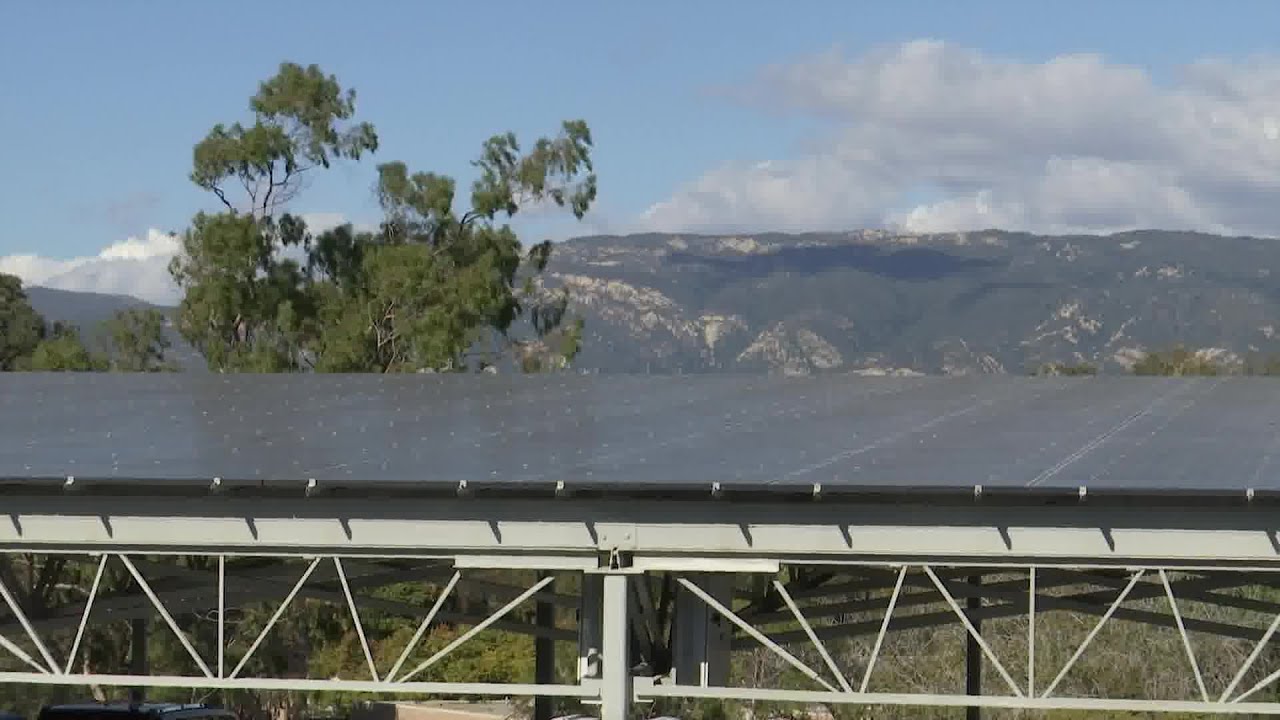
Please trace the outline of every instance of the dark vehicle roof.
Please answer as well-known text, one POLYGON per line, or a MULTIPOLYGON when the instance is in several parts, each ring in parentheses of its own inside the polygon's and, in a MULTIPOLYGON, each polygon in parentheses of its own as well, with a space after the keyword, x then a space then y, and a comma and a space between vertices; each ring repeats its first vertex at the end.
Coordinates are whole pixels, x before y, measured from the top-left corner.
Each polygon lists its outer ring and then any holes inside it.
POLYGON ((197 704, 155 703, 144 703, 136 705, 125 703, 80 703, 48 706, 42 709, 39 716, 41 720, 60 717, 72 717, 84 720, 92 718, 110 718, 114 720, 123 720, 127 718, 164 718, 168 720, 180 720, 186 718, 233 718, 234 714, 225 709, 197 704))

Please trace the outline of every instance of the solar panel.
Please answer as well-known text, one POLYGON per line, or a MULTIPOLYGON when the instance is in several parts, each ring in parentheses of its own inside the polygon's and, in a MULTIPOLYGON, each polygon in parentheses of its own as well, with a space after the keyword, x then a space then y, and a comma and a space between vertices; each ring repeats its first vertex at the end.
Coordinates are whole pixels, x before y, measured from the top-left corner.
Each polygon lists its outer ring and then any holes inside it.
POLYGON ((316 480, 322 484, 441 482, 696 485, 715 483, 763 486, 1069 488, 1180 490, 1277 489, 1280 485, 1280 384, 1265 378, 1035 378, 999 376, 944 378, 538 375, 524 376, 208 375, 179 374, 0 374, 0 476, 15 479, 67 477, 148 481, 209 480, 316 480))

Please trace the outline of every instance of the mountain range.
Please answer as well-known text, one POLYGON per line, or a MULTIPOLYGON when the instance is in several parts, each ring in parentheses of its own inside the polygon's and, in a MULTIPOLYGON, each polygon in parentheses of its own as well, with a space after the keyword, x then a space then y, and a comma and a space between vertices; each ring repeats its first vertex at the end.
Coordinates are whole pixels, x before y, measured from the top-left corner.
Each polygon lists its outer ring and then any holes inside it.
POLYGON ((1025 373, 1048 363, 1092 364, 1104 372, 1123 372, 1146 351, 1184 345, 1225 363, 1280 352, 1280 288, 1271 271, 1280 259, 1277 240, 1164 231, 1139 231, 1103 236, 1047 236, 999 231, 919 235, 869 230, 857 232, 734 236, 647 235, 583 238, 558 246, 546 283, 571 289, 575 305, 586 317, 586 339, 579 366, 606 371, 671 372, 735 371, 905 373, 1025 373))
MULTIPOLYGON (((921 235, 865 230, 841 233, 767 234, 723 236, 660 234, 586 237, 559 243, 541 283, 549 289, 569 288, 574 311, 585 318, 584 347, 575 365, 587 371, 659 373, 738 372, 905 374, 1025 373, 1048 363, 1096 365, 1102 372, 1123 372, 1146 351, 1182 345, 1227 364, 1250 356, 1280 354, 1280 287, 1271 270, 1280 260, 1279 240, 1151 230, 1096 236, 1045 236, 999 230, 921 235)), ((133 300, 31 288, 32 304, 48 318, 83 323, 133 300)))

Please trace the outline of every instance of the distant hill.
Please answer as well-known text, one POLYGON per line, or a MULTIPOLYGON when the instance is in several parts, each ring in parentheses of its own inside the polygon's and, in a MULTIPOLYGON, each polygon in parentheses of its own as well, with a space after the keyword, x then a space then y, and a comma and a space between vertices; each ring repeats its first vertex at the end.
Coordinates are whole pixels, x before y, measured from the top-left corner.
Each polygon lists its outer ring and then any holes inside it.
POLYGON ((658 372, 776 371, 799 374, 822 372, 1024 373, 1046 362, 1095 363, 1105 371, 1123 371, 1145 351, 1185 344, 1229 362, 1253 353, 1280 353, 1280 284, 1271 271, 1280 265, 1280 241, 1165 231, 1139 231, 1106 236, 1046 236, 998 231, 920 235, 860 231, 835 233, 704 236, 658 234, 583 238, 562 244, 553 256, 546 285, 571 288, 576 309, 586 316, 585 342, 579 366, 607 371, 658 372))
MULTIPOLYGON (((921 235, 862 232, 712 236, 656 234, 583 238, 559 244, 543 282, 549 287, 569 287, 575 310, 586 317, 585 342, 577 367, 605 372, 701 372, 1024 373, 1044 363, 1095 363, 1105 372, 1122 372, 1145 351, 1183 344, 1230 363, 1251 354, 1280 355, 1280 281, 1271 274, 1280 264, 1280 241, 1168 231, 1140 231, 1107 236, 1045 236, 999 231, 921 235)), ((119 308, 146 304, 136 299, 30 288, 33 303, 47 318, 95 325, 119 308)), ((180 349, 185 365, 203 366, 188 346, 180 349)))
MULTIPOLYGON (((168 317, 172 316, 173 308, 155 305, 131 296, 86 292, 79 292, 33 286, 24 289, 33 308, 49 322, 60 322, 77 326, 90 346, 105 347, 106 340, 101 331, 104 323, 118 311, 134 308, 151 308, 159 310, 168 317)), ((165 332, 172 345, 167 357, 185 370, 201 370, 207 367, 194 348, 184 342, 173 327, 169 326, 165 332)))
POLYGON ((132 308, 159 307, 130 296, 85 292, 78 292, 35 286, 23 288, 34 309, 50 321, 55 320, 83 327, 91 327, 102 323, 114 315, 117 311, 132 308))

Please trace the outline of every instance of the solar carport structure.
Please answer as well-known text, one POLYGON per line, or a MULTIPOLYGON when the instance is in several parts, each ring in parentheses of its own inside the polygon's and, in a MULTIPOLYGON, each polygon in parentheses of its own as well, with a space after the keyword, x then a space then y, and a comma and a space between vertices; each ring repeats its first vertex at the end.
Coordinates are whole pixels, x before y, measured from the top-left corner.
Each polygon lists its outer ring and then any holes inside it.
POLYGON ((809 703, 1280 714, 1273 685, 1280 673, 1273 637, 1280 624, 1280 424, 1280 383, 1264 378, 783 378, 779 377, 78 375, 0 375, 0 545, 12 564, 32 553, 97 567, 88 595, 65 607, 40 607, 11 572, 1 572, 4 683, 327 690, 398 694, 561 696, 600 704, 601 717, 621 720, 634 703, 670 696, 809 703), (252 660, 292 602, 329 601, 351 614, 365 661, 359 677, 262 677, 252 660), (1110 627, 1120 623, 1179 639, 1189 691, 1180 697, 1112 696, 1080 677, 1110 627), (183 676, 97 671, 81 659, 86 626, 140 618, 177 635, 191 663, 183 676), (476 634, 494 628, 537 637, 537 684, 432 681, 432 668, 476 634), (962 664, 952 685, 899 687, 883 669, 901 633, 938 631, 960 628, 962 664), (418 632, 391 662, 372 653, 361 612, 414 617, 418 632), (734 652, 755 650, 788 669, 767 686, 730 672, 734 652), (262 628, 232 643, 223 617, 250 601, 277 608, 262 628), (1038 619, 1064 611, 1088 618, 1068 644, 1037 635, 1038 619), (390 601, 371 589, 405 581, 432 587, 431 602, 390 601), (557 641, 575 642, 580 659, 573 677, 556 677, 551 651, 557 641), (433 654, 421 650, 442 622, 467 630, 433 654), (1204 637, 1229 638, 1241 651, 1205 659, 1197 652, 1204 637), (109 594, 98 587, 110 567, 129 574, 131 591, 109 594), (996 643, 983 629, 1017 621, 1017 638, 996 643), (169 559, 206 555, 202 570, 169 559), (1186 608, 1220 609, 1201 618, 1186 608))

